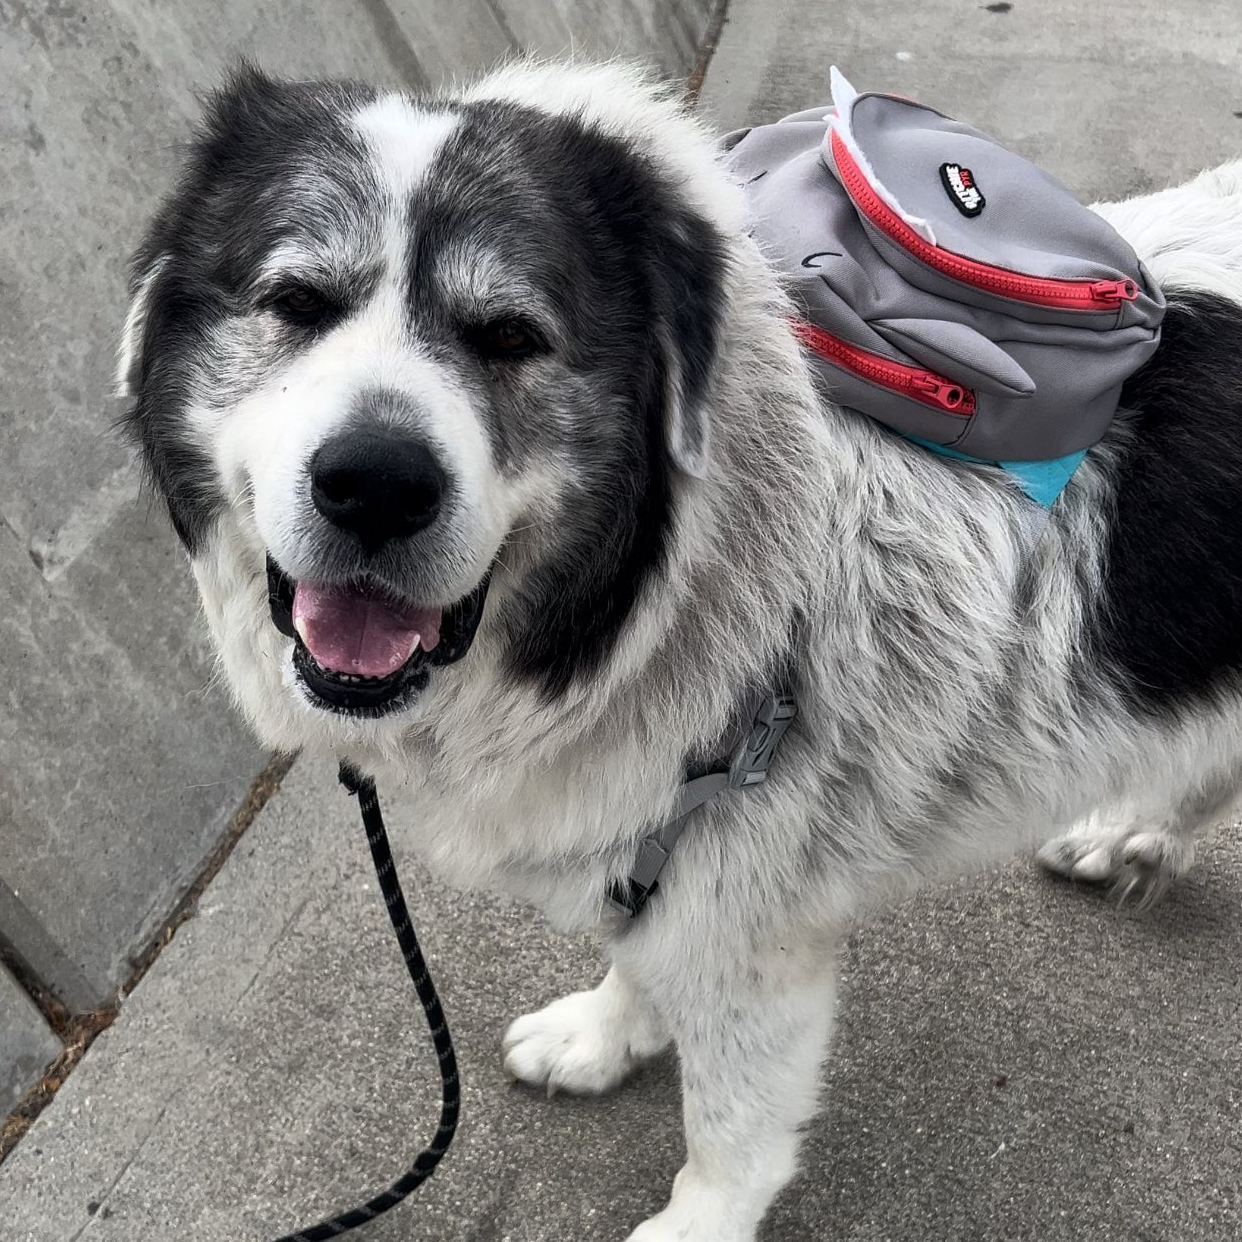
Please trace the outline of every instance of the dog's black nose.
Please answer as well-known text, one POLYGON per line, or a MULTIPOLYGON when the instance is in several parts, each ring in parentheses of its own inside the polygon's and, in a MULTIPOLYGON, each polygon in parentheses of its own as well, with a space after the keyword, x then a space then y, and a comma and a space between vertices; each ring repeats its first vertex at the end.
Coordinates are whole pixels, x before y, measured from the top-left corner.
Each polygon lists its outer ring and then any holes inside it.
POLYGON ((388 541, 410 536, 432 524, 439 513, 445 490, 445 476, 428 445, 410 435, 391 428, 362 427, 348 430, 323 445, 311 459, 312 498, 316 508, 331 523, 356 535, 368 552, 376 551, 388 541))

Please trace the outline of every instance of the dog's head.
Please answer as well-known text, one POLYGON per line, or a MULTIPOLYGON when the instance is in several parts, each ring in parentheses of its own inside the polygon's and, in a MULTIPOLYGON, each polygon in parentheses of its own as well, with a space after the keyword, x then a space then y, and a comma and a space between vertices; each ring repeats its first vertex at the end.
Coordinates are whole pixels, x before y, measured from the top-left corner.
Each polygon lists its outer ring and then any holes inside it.
POLYGON ((660 570, 681 487, 709 467, 708 404, 724 307, 728 242, 737 207, 705 137, 670 98, 618 69, 513 67, 458 98, 422 102, 344 84, 284 84, 245 69, 212 101, 178 188, 157 217, 137 258, 120 377, 135 401, 128 421, 192 560, 234 690, 269 742, 288 746, 363 718, 404 729, 437 671, 467 658, 482 618, 495 641, 494 665, 555 695, 598 668, 622 633, 650 576, 660 570))

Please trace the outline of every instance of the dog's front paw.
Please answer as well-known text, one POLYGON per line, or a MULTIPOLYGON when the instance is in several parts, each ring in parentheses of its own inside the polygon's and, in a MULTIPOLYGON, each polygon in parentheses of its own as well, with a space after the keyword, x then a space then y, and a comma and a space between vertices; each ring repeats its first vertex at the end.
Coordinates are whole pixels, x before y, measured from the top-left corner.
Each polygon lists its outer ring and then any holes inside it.
POLYGON ((503 1043, 505 1068, 516 1080, 547 1088, 549 1096, 560 1090, 575 1094, 600 1094, 617 1085, 639 1064, 659 1052, 666 1042, 664 1035, 646 1015, 629 1006, 619 1012, 615 991, 606 983, 593 991, 571 994, 534 1013, 516 1019, 507 1030, 503 1043))
POLYGON ((639 1225, 630 1235, 626 1242, 755 1242, 755 1230, 738 1222, 727 1206, 714 1197, 693 1197, 675 1194, 672 1201, 662 1212, 639 1225))
POLYGON ((688 1230, 692 1227, 690 1222, 675 1223, 663 1220, 667 1213, 662 1213, 658 1216, 647 1220, 628 1236, 627 1242, 690 1242, 693 1236, 688 1230))

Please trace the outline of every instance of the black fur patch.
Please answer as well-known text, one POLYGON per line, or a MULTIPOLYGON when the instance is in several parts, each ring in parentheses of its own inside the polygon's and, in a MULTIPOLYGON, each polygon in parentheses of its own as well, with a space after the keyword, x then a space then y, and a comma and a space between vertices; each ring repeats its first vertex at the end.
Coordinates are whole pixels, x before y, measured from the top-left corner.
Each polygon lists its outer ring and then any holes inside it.
POLYGON ((133 380, 135 401, 122 426, 141 447, 149 476, 167 503, 176 531, 191 554, 198 549, 225 502, 208 459, 188 438, 183 417, 196 362, 214 326, 244 309, 249 279, 264 256, 295 227, 314 231, 316 224, 313 205, 295 225, 293 215, 304 203, 290 201, 289 186, 312 170, 349 163, 349 175, 330 179, 340 195, 340 187, 366 181, 366 154, 338 120, 346 108, 358 108, 373 92, 346 84, 298 84, 273 81, 252 68, 242 67, 210 101, 202 130, 193 146, 177 187, 161 208, 133 262, 135 290, 158 261, 163 263, 150 291, 133 380))
POLYGON ((566 441, 543 443, 551 420, 533 417, 526 427, 498 408, 491 419, 499 457, 516 459, 544 449, 568 453, 584 484, 571 498, 554 551, 528 579, 506 617, 512 672, 538 681, 550 698, 596 670, 611 650, 647 583, 663 568, 673 513, 671 467, 665 446, 669 395, 674 379, 683 408, 701 413, 714 368, 723 301, 724 243, 711 226, 683 206, 640 152, 578 124, 496 101, 463 108, 461 125, 439 153, 412 208, 412 225, 420 241, 411 283, 417 322, 436 314, 432 265, 457 236, 521 237, 508 251, 526 281, 548 292, 568 330, 563 347, 571 373, 591 376, 583 388, 584 420, 566 441))
POLYGON ((1127 383, 1121 398, 1133 436, 1121 463, 1107 552, 1106 574, 1096 622, 1097 650, 1114 680, 1134 707, 1149 712, 1169 711, 1210 694, 1215 686, 1242 673, 1242 308, 1209 294, 1178 294, 1167 310, 1160 347, 1148 365, 1127 383))

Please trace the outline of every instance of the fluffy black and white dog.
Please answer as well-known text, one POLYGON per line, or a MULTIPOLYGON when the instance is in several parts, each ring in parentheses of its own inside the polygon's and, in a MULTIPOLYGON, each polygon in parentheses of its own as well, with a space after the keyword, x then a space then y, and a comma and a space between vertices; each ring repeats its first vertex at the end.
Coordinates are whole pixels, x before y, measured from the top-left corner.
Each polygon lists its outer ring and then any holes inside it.
POLYGON ((519 1079, 571 1091, 603 1092, 672 1041, 682 1064, 687 1156, 665 1211, 635 1228, 630 1242, 747 1242, 795 1166, 798 1129, 811 1113, 832 1023, 835 947, 859 915, 920 885, 1035 848, 1055 871, 1155 893, 1191 861, 1194 834, 1230 804, 1242 777, 1242 162, 1148 198, 1101 208, 1137 249, 1171 301, 1161 350, 1125 390, 1123 412, 1050 513, 1036 508, 997 473, 939 459, 834 406, 812 386, 777 283, 751 239, 740 192, 721 168, 713 141, 671 96, 621 68, 517 65, 456 96, 422 101, 343 84, 284 84, 244 71, 214 100, 178 188, 157 217, 137 260, 121 377, 135 399, 129 423, 188 552, 229 684, 266 744, 347 759, 420 804, 418 851, 457 884, 497 886, 539 904, 558 927, 598 929, 612 966, 601 984, 515 1021, 505 1039, 506 1065, 519 1079), (713 757, 752 691, 790 677, 801 711, 767 783, 697 811, 643 914, 627 921, 603 897, 631 868, 639 839, 669 813, 688 765, 713 757))

